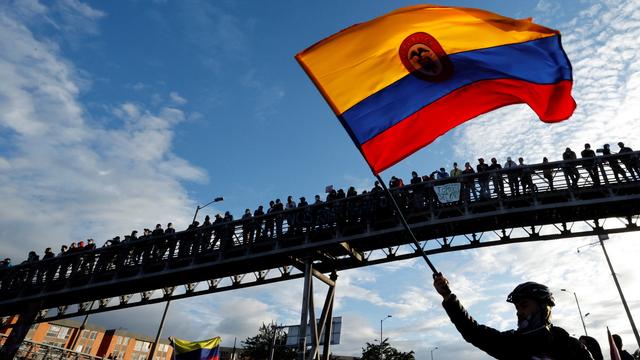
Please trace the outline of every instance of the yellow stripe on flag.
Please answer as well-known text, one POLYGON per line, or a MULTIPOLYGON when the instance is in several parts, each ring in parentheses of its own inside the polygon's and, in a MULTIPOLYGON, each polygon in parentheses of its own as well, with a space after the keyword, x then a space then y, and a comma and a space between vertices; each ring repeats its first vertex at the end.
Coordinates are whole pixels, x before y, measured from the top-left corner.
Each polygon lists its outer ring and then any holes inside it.
POLYGON ((171 340, 175 346, 175 349, 178 354, 184 353, 200 349, 212 349, 220 345, 221 339, 220 337, 216 337, 211 339, 200 341, 189 341, 176 338, 172 336, 171 340))
POLYGON ((400 9, 370 21, 350 27, 321 41, 295 56, 319 88, 336 113, 340 115, 359 102, 407 75, 408 71, 402 63, 398 53, 400 45, 407 36, 417 32, 425 32, 436 38, 445 52, 449 55, 461 52, 523 42, 556 35, 557 31, 532 23, 529 19, 517 20, 482 10, 466 8, 420 5, 400 9))

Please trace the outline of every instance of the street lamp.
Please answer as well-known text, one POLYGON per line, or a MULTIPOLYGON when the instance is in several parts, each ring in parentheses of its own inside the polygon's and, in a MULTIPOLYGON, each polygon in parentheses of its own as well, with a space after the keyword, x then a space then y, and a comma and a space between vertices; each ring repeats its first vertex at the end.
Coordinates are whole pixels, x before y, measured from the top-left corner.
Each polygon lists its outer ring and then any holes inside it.
POLYGON ((609 257, 604 244, 604 240, 608 240, 609 238, 608 234, 604 233, 602 234, 598 234, 598 238, 606 259, 613 278, 615 284, 618 291, 624 308, 630 323, 631 327, 636 339, 639 347, 640 345, 640 335, 637 329, 631 313, 628 306, 619 283, 616 275, 613 268, 609 257))
MULTIPOLYGON (((588 336, 587 330, 586 327, 579 303, 577 296, 575 292, 573 292, 577 306, 584 331, 586 336, 588 336)), ((561 289, 561 291, 566 292, 571 292, 566 289, 561 289)), ((588 312, 587 315, 589 314, 588 312)))
POLYGON ((380 320, 380 359, 382 360, 383 358, 383 349, 382 345, 383 341, 383 321, 387 319, 392 317, 392 315, 387 315, 386 317, 380 320))
POLYGON ((195 222, 197 215, 199 211, 200 210, 212 204, 213 203, 223 201, 223 197, 216 197, 215 199, 206 204, 202 206, 198 205, 197 207, 193 218, 192 223, 195 222))
POLYGON ((433 352, 438 349, 438 347, 434 347, 431 351, 430 353, 431 355, 431 360, 433 360, 433 352))

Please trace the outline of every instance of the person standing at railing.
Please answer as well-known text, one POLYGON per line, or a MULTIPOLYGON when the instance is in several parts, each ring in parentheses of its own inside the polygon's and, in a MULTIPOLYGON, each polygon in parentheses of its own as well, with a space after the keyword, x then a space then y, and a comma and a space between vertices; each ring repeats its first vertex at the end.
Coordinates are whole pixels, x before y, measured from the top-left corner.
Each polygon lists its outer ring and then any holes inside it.
POLYGON ((213 251, 217 243, 220 248, 222 245, 223 231, 224 233, 223 224, 224 220, 223 218, 219 213, 215 215, 215 219, 213 223, 214 231, 214 239, 212 244, 211 245, 211 250, 213 251))
POLYGON ((263 207, 261 204, 255 211, 254 209, 253 217, 252 238, 253 238, 257 241, 261 238, 262 234, 262 229, 263 219, 260 217, 264 215, 264 212, 263 207))
POLYGON ((12 259, 8 257, 1 261, 0 262, 0 290, 7 290, 9 287, 11 283, 10 274, 10 270, 12 266, 11 260, 12 259))
POLYGON ((45 283, 49 283, 53 278, 57 269, 57 263, 54 263, 53 259, 55 258, 55 255, 50 247, 47 247, 43 255, 42 260, 47 260, 43 264, 39 271, 38 278, 39 284, 44 278, 45 283))
POLYGON ((284 207, 280 199, 276 199, 274 206, 275 221, 276 233, 277 237, 280 238, 282 237, 283 222, 284 220, 282 214, 283 210, 284 212, 284 207))
POLYGON ((227 250, 234 246, 234 239, 235 229, 232 223, 234 219, 232 214, 228 211, 226 211, 223 219, 224 229, 222 247, 223 251, 227 250))
POLYGON ((496 158, 494 156, 491 160, 491 165, 489 165, 489 170, 492 174, 491 178, 493 183, 493 193, 500 197, 504 196, 504 186, 502 176, 502 174, 498 172, 502 170, 502 166, 498 163, 496 158))
MULTIPOLYGON (((85 254, 83 257, 81 271, 83 274, 88 275, 92 273, 96 259, 96 257, 93 251, 96 249, 95 241, 91 238, 89 238, 85 247, 84 248, 85 254)), ((52 251, 49 256, 53 255, 52 251)), ((44 255, 47 256, 47 254, 44 255)))
MULTIPOLYGON (((576 187, 579 179, 580 178, 579 173, 575 164, 574 163, 564 165, 564 171, 568 182, 569 180, 568 186, 576 187)), ((565 151, 562 155, 564 161, 569 161, 578 159, 576 153, 567 147, 565 151)))
POLYGON ((465 201, 470 203, 470 195, 473 194, 474 201, 477 201, 477 192, 475 186, 475 180, 473 176, 475 172, 468 161, 465 164, 465 168, 462 172, 463 176, 464 176, 462 180, 463 192, 465 196, 465 201))
MULTIPOLYGON (((620 165, 617 159, 608 159, 607 161, 612 171, 617 182, 621 182, 620 177, 621 175, 628 183, 629 179, 625 172, 620 165)), ((607 156, 612 155, 609 144, 604 144, 602 149, 597 149, 596 152, 598 153, 602 153, 603 156, 607 156)))
POLYGON ((417 185, 423 182, 422 178, 418 175, 416 171, 412 171, 412 175, 410 183, 413 187, 410 194, 410 201, 409 206, 413 209, 419 209, 423 207, 424 201, 424 187, 417 185))
POLYGON ((463 170, 459 169, 457 162, 454 162, 453 165, 453 169, 450 170, 450 176, 453 177, 460 176, 462 175, 462 171, 463 170))
MULTIPOLYGON (((422 181, 421 177, 419 177, 416 171, 412 171, 411 176, 410 184, 412 185, 416 185, 422 182, 422 181)), ((353 188, 352 186, 350 189, 353 188)))
POLYGON ((175 234, 175 230, 173 227, 172 222, 168 223, 166 228, 165 231, 166 240, 165 241, 167 245, 168 251, 169 249, 168 259, 172 259, 174 257, 176 245, 177 245, 177 239, 175 234))
POLYGON ((287 220, 288 228, 287 233, 291 234, 295 234, 296 220, 296 214, 291 210, 296 209, 297 205, 292 196, 288 196, 286 206, 286 210, 290 210, 287 215, 287 220))
POLYGON ((520 171, 520 175, 522 188, 522 192, 524 195, 527 191, 527 187, 531 194, 537 191, 537 187, 533 184, 532 175, 532 170, 528 168, 528 167, 524 162, 523 158, 519 157, 518 159, 520 171))
POLYGON ((269 209, 267 209, 267 215, 269 215, 265 220, 265 233, 266 237, 271 238, 275 237, 274 236, 274 217, 275 207, 275 203, 272 199, 269 203, 269 209))
MULTIPOLYGON (((298 208, 303 208, 303 210, 297 214, 297 219, 296 221, 300 230, 300 231, 304 231, 309 232, 312 221, 312 217, 308 202, 304 196, 299 198, 298 208)), ((350 187, 347 193, 348 197, 357 195, 357 193, 353 187, 350 187), (353 191, 356 195, 348 195, 353 191)))
MULTIPOLYGON (((163 243, 165 240, 163 237, 165 232, 161 224, 156 224, 156 226, 148 238, 154 238, 154 243, 152 244, 148 242, 145 246, 143 258, 143 263, 146 263, 150 259, 158 259, 160 251, 165 248, 163 243)), ((199 247, 199 239, 196 238, 196 242, 198 242, 198 245, 194 245, 194 249, 195 248, 199 247)), ((205 219, 208 218, 208 214, 205 219)), ((164 255, 164 252, 161 254, 164 255)))
MULTIPOLYGON (((553 169, 549 167, 545 167, 543 170, 543 176, 547 182, 549 186, 549 191, 554 191, 554 184, 553 182, 554 178, 553 169)), ((549 162, 548 158, 547 157, 543 157, 543 159, 542 163, 544 164, 548 164, 549 162)))
MULTIPOLYGON (((196 252, 201 254, 207 252, 212 251, 211 241, 212 233, 212 223, 209 215, 206 215, 203 223, 200 227, 198 239, 198 246, 197 244, 198 249, 196 252)), ((160 239, 156 242, 162 242, 167 241, 164 239, 160 239)), ((163 257, 161 256, 158 258, 160 259, 163 257)), ((165 234, 167 233, 165 230, 165 234)))
POLYGON ((445 179, 449 177, 449 175, 446 171, 444 167, 443 167, 438 170, 433 172, 432 175, 435 175, 437 180, 440 180, 445 179))
POLYGON ((629 147, 625 146, 623 142, 619 142, 618 145, 620 149, 618 154, 627 154, 620 158, 627 170, 631 175, 634 181, 640 180, 640 161, 633 153, 632 155, 633 150, 629 147))
POLYGON ((512 157, 507 157, 507 160, 503 168, 507 171, 507 176, 509 184, 511 196, 517 196, 520 194, 519 183, 519 178, 517 169, 518 165, 510 158, 512 157))
POLYGON ((247 245, 253 242, 253 236, 252 238, 253 232, 253 227, 252 216, 251 212, 249 208, 247 208, 244 213, 241 219, 243 220, 242 229, 243 241, 243 245, 247 245))
POLYGON ((374 183, 374 187, 371 190, 372 193, 378 192, 383 190, 380 184, 379 185, 379 181, 375 181, 374 183))
POLYGON ((588 143, 584 145, 584 149, 581 153, 581 157, 586 160, 585 161, 583 166, 587 171, 593 182, 593 186, 600 186, 600 181, 597 167, 595 159, 596 155, 594 151, 590 148, 592 147, 588 143))
POLYGON ((478 181, 480 189, 480 199, 490 199, 489 182, 489 176, 488 172, 490 167, 485 163, 483 158, 479 158, 478 161, 479 162, 476 168, 478 175, 478 181))

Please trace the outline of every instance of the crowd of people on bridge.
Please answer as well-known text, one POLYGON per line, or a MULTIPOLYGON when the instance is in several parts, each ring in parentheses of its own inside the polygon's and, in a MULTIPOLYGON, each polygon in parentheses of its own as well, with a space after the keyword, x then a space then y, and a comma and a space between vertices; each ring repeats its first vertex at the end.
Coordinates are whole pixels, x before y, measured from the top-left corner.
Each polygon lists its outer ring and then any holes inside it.
MULTIPOLYGON (((346 191, 329 186, 326 190, 326 199, 316 194, 311 204, 302 196, 297 203, 291 195, 284 204, 280 199, 271 200, 267 209, 260 205, 253 212, 247 208, 236 223, 230 211, 215 215, 213 221, 207 214, 202 225, 196 220, 178 237, 172 223, 165 225, 157 224, 154 229, 144 229, 141 236, 136 229, 123 237, 117 236, 105 242, 103 247, 112 247, 123 244, 132 245, 151 239, 157 239, 149 249, 133 250, 124 257, 102 257, 97 260, 91 253, 97 248, 93 239, 62 245, 58 253, 47 247, 41 257, 34 251, 30 251, 26 260, 21 264, 30 264, 49 259, 60 259, 55 271, 43 271, 29 276, 37 282, 53 279, 55 275, 86 273, 94 269, 103 270, 118 264, 138 264, 143 261, 158 261, 211 252, 215 249, 227 249, 238 244, 247 244, 310 231, 344 225, 355 219, 383 217, 393 213, 383 193, 384 189, 377 180, 372 189, 359 193, 352 185, 346 191), (64 261, 77 253, 87 254, 77 261, 64 261), (377 193, 381 196, 356 196, 377 193), (345 203, 339 200, 353 198, 345 203)), ((449 172, 443 167, 426 175, 421 176, 413 170, 407 189, 401 178, 392 175, 388 187, 396 193, 400 205, 409 211, 430 206, 441 206, 433 188, 434 184, 460 183, 460 204, 491 199, 537 192, 539 187, 534 180, 534 174, 545 184, 547 190, 553 191, 557 188, 553 181, 557 173, 563 173, 568 187, 576 187, 581 177, 592 186, 600 186, 607 175, 599 172, 599 166, 607 164, 617 182, 639 181, 640 177, 640 158, 632 149, 619 141, 619 156, 600 159, 596 154, 613 155, 608 144, 594 152, 589 144, 585 144, 579 160, 576 153, 568 147, 562 155, 563 163, 557 166, 543 166, 550 162, 545 156, 538 171, 526 165, 522 156, 515 161, 509 156, 502 166, 495 157, 488 163, 480 157, 475 168, 467 161, 461 169, 455 161, 449 172), (583 169, 583 178, 579 169, 583 169)), ((9 257, 0 262, 0 275, 13 265, 9 257)))

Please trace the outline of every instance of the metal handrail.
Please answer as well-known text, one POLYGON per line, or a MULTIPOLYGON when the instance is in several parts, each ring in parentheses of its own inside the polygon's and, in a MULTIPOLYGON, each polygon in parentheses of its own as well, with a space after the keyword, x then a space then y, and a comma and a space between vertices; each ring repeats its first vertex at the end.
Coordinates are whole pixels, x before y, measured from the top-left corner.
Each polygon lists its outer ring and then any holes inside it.
MULTIPOLYGON (((37 342, 25 339, 20 346, 19 350, 16 354, 15 359, 44 360, 99 360, 106 359, 106 357, 99 357, 68 349, 49 344, 37 342)), ((9 336, 0 333, 0 339, 5 339, 9 336)))
MULTIPOLYGON (((346 225, 370 225, 382 220, 394 221, 393 211, 382 192, 370 192, 355 196, 276 212, 246 219, 200 227, 175 233, 171 235, 154 236, 31 263, 22 264, 0 271, 0 291, 0 299, 10 295, 11 290, 45 286, 51 283, 150 265, 159 265, 214 253, 225 253, 241 246, 252 247, 268 241, 277 241, 296 236, 310 236, 315 233, 338 230, 346 225)), ((487 202, 500 201, 506 206, 521 206, 520 202, 534 202, 562 191, 567 192, 573 197, 595 189, 610 193, 613 189, 637 184, 629 174, 626 180, 614 174, 611 164, 632 157, 640 156, 639 152, 564 161, 558 161, 434 180, 392 189, 397 196, 401 205, 409 216, 429 212, 432 219, 437 210, 458 209, 461 213, 477 211, 487 202), (433 192, 433 188, 454 182, 463 184, 460 201, 447 204, 440 203, 433 192), (471 199, 469 192, 478 189, 481 179, 487 179, 490 195, 483 198, 471 199), (521 186, 524 178, 528 191, 517 194, 508 186, 515 181, 521 186), (610 186, 594 186, 592 169, 596 169, 601 184, 610 186), (544 177, 543 173, 552 174, 554 186, 544 177), (495 188, 494 180, 502 184, 503 192, 495 188), (578 177, 575 183, 569 177, 571 171, 578 177)))

